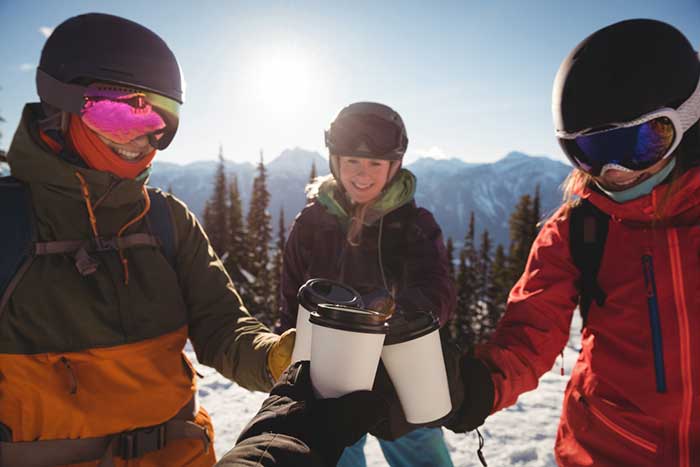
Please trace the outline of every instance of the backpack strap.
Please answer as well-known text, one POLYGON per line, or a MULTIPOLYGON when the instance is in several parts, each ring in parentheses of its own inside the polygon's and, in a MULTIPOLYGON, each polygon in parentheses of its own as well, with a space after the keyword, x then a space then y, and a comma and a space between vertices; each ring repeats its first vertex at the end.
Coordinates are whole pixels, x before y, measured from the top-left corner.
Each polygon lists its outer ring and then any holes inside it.
POLYGON ((157 188, 148 187, 148 193, 151 203, 151 207, 146 217, 151 232, 159 241, 163 252, 171 267, 175 268, 176 262, 176 247, 177 241, 174 222, 171 210, 167 200, 163 192, 157 188))
POLYGON ((161 424, 93 438, 39 440, 20 442, 0 440, 0 466, 14 466, 41 467, 89 462, 93 465, 97 462, 100 467, 115 466, 114 457, 120 458, 124 461, 139 459, 151 452, 158 451, 179 440, 188 439, 201 441, 206 453, 211 447, 211 438, 207 428, 194 422, 197 409, 194 396, 173 418, 161 424))
POLYGON ((3 227, 0 231, 0 314, 14 289, 29 266, 33 257, 33 241, 36 237, 30 191, 27 185, 14 177, 0 177, 0 223, 3 227))
POLYGON ((581 199, 580 203, 571 209, 569 224, 570 250, 574 263, 581 273, 578 285, 580 293, 579 300, 579 308, 583 322, 582 328, 586 326, 589 310, 594 299, 598 306, 603 306, 607 296, 598 283, 597 277, 601 263, 608 231, 608 227, 610 216, 599 209, 586 199, 581 199))
POLYGON ((35 255, 45 255, 66 253, 75 255, 76 261, 76 266, 82 275, 89 275, 97 270, 97 263, 89 254, 95 252, 125 249, 140 246, 150 246, 160 248, 170 265, 175 269, 176 251, 176 245, 175 230, 169 205, 162 191, 152 188, 147 189, 151 205, 146 217, 146 221, 151 234, 141 233, 136 233, 120 237, 101 237, 86 241, 69 241, 38 242, 34 244, 35 255))
POLYGON ((176 241, 174 225, 171 212, 166 199, 161 191, 151 188, 147 189, 152 206, 147 215, 147 221, 153 235, 138 233, 119 238, 100 238, 89 241, 74 241, 70 240, 47 242, 37 242, 33 209, 30 191, 27 185, 14 177, 0 177, 0 225, 13 227, 0 229, 0 315, 15 288, 30 265, 34 257, 44 255, 67 253, 76 255, 76 265, 82 274, 94 272, 96 265, 90 261, 88 253, 92 252, 144 246, 160 247, 171 266, 175 268, 176 248, 176 241))

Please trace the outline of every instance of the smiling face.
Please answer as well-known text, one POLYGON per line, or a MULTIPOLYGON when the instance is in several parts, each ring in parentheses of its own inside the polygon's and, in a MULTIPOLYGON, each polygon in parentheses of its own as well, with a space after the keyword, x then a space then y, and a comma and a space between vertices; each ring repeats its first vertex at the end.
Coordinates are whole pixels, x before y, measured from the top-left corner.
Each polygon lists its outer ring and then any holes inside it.
POLYGON ((124 160, 130 162, 136 162, 155 149, 150 144, 147 136, 143 135, 135 138, 127 143, 122 144, 112 141, 98 133, 95 134, 119 157, 124 160))
POLYGON ((340 156, 339 161, 340 182, 354 203, 363 204, 372 201, 380 194, 387 182, 391 163, 385 160, 340 156))
POLYGON ((594 178, 604 189, 614 192, 627 190, 639 184, 664 168, 670 161, 670 157, 660 161, 654 165, 645 170, 639 171, 633 171, 621 170, 616 168, 604 169, 600 176, 594 178))

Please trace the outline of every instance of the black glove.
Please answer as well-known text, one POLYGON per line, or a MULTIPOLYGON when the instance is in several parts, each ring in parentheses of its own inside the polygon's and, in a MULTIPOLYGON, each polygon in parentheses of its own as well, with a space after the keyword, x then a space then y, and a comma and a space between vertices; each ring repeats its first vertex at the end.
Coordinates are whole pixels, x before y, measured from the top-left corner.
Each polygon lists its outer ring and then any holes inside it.
POLYGON ((491 412, 494 401, 494 387, 488 367, 480 360, 470 355, 464 354, 459 363, 464 391, 463 395, 464 399, 460 407, 445 421, 444 426, 452 431, 459 433, 474 430, 483 424, 486 418, 491 412))
MULTIPOLYGON (((322 465, 335 466, 344 448, 355 443, 375 425, 387 416, 387 409, 382 399, 369 391, 357 391, 335 399, 316 399, 311 386, 309 361, 296 362, 282 375, 279 381, 274 387, 258 413, 242 432, 236 444, 243 446, 248 439, 264 434, 274 434, 288 446, 288 439, 299 440, 309 448, 308 459, 305 465, 313 465, 320 457, 322 465)), ((283 459, 292 457, 288 449, 274 445, 269 436, 261 440, 272 443, 271 449, 277 449, 278 455, 277 461, 268 465, 288 465, 283 459), (280 450, 287 451, 279 455, 280 450)), ((299 455, 297 451, 292 458, 297 460, 299 455)), ((225 456, 234 453, 235 449, 225 456)), ((266 446, 265 451, 271 450, 266 446)))
MULTIPOLYGON (((427 424, 417 425, 409 423, 406 419, 395 389, 384 367, 381 362, 376 376, 373 391, 382 395, 388 407, 388 417, 371 429, 370 433, 379 438, 387 440, 393 440, 421 426, 435 427, 442 426, 445 420, 450 418, 461 405, 464 397, 464 392, 460 369, 460 363, 461 351, 458 346, 447 343, 447 339, 442 339, 443 356, 447 374, 448 384, 453 409, 448 416, 427 424)), ((415 376, 419 378, 420 374, 415 376)))

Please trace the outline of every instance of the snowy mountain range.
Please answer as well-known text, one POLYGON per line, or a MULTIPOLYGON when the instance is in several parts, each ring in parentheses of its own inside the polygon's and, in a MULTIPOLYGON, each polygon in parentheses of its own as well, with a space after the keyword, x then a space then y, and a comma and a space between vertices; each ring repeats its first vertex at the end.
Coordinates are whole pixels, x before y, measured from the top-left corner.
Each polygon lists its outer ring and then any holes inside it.
MULTIPOLYGON (((432 211, 447 237, 451 236, 459 244, 466 233, 470 210, 475 212, 477 232, 488 229, 495 243, 508 244, 508 221, 512 209, 523 194, 534 193, 535 185, 540 185, 543 215, 549 213, 558 206, 561 198, 560 185, 570 170, 569 166, 545 157, 534 157, 518 152, 512 152, 494 163, 473 164, 457 159, 440 159, 422 158, 407 166, 418 178, 416 202, 432 211)), ((329 174, 328 161, 316 152, 296 148, 286 150, 266 165, 268 176, 268 188, 271 194, 270 211, 276 229, 280 207, 284 207, 286 226, 290 225, 292 220, 305 204, 304 188, 308 181, 313 162, 319 175, 329 174)), ((172 192, 186 203, 200 218, 205 202, 211 195, 217 161, 207 161, 181 165, 156 161, 149 184, 167 189, 172 187, 172 192)), ((245 211, 249 202, 252 183, 257 168, 252 164, 225 161, 226 173, 230 180, 236 175, 245 211)))
MULTIPOLYGON (((456 244, 460 244, 466 232, 470 211, 474 210, 478 235, 484 228, 488 229, 495 243, 508 244, 508 222, 511 211, 522 195, 526 193, 533 194, 536 185, 540 185, 543 216, 549 214, 559 205, 561 198, 560 185, 570 170, 569 165, 544 157, 534 157, 518 152, 512 152, 494 163, 468 163, 458 159, 440 159, 422 158, 407 166, 418 178, 416 198, 418 204, 432 211, 447 237, 452 237, 456 244)), ((269 210, 273 218, 273 230, 277 229, 280 207, 284 207, 287 228, 305 203, 304 187, 308 182, 312 163, 320 176, 329 173, 327 160, 316 152, 296 148, 283 151, 278 157, 266 164, 271 201, 269 210)), ((205 202, 211 196, 217 161, 201 161, 183 165, 167 163, 167 154, 155 161, 149 184, 168 190, 184 201, 201 218, 205 202)), ((238 163, 226 160, 225 165, 228 181, 237 176, 244 212, 249 204, 252 181, 256 174, 256 165, 249 163, 238 163)), ((0 164, 0 172, 7 172, 5 164, 0 164)))

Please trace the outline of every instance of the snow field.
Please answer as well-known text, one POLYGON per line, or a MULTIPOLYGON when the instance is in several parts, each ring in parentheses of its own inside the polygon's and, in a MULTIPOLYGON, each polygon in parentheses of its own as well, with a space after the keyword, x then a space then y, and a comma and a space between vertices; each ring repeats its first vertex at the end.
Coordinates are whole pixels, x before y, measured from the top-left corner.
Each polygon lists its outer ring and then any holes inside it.
MULTIPOLYGON (((512 466, 529 467, 556 467, 553 450, 565 385, 578 355, 580 320, 577 313, 572 324, 570 340, 564 352, 564 364, 565 376, 560 375, 562 360, 558 358, 552 369, 543 376, 537 389, 521 396, 516 404, 490 417, 480 429, 485 441, 483 452, 490 467, 512 466)), ((258 410, 266 394, 247 391, 219 375, 214 369, 197 364, 193 350, 188 342, 186 352, 204 378, 199 379, 199 401, 211 415, 216 433, 215 447, 218 458, 233 446, 239 433, 258 410)), ((481 466, 476 454, 478 444, 476 433, 457 434, 445 429, 445 438, 455 467, 481 466)), ((376 439, 370 436, 365 447, 368 467, 387 466, 376 439)))

